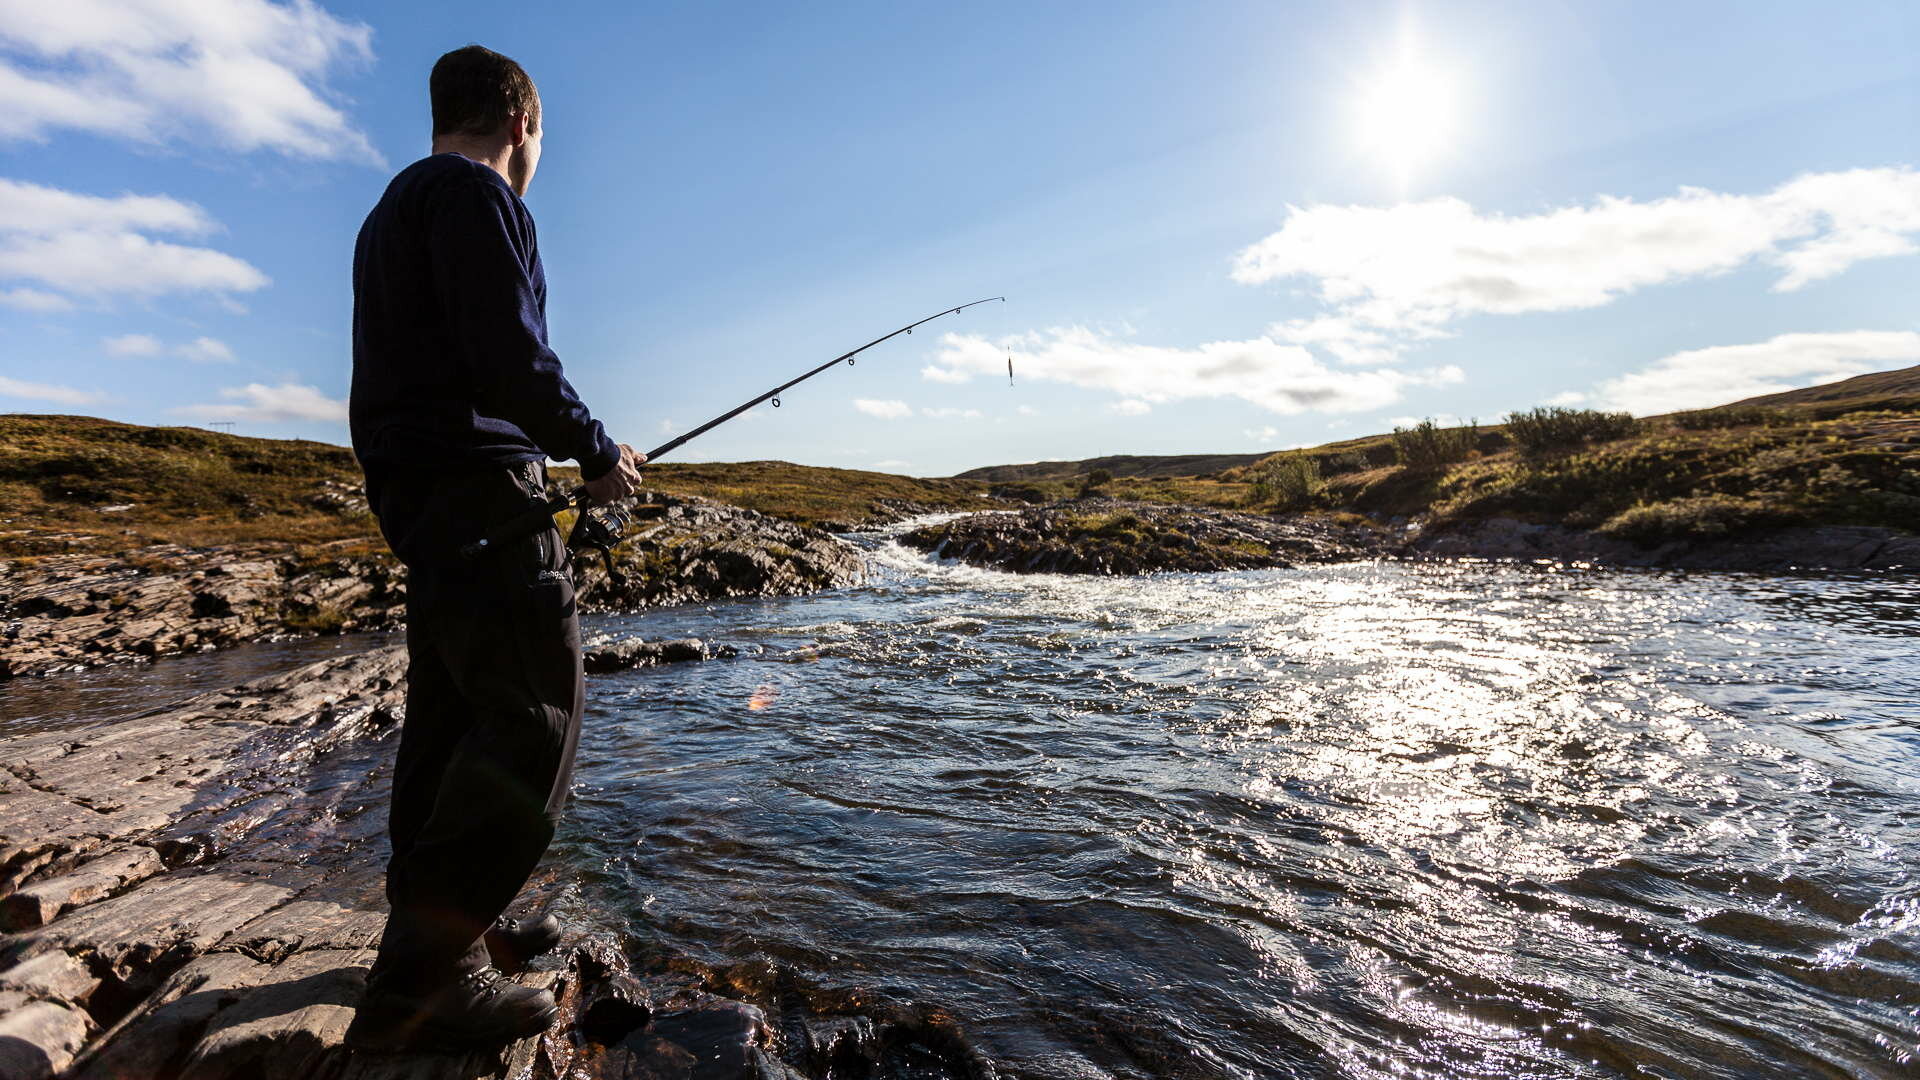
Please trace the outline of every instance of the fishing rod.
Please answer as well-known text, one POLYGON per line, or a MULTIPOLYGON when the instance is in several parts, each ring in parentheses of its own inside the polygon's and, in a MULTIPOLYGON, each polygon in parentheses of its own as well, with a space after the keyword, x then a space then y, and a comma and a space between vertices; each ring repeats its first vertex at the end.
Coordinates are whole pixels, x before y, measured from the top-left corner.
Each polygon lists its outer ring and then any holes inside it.
MULTIPOLYGON (((530 505, 528 509, 494 528, 483 537, 460 547, 460 554, 470 559, 553 526, 553 516, 576 506, 582 509, 566 542, 568 550, 598 550, 612 582, 618 586, 624 578, 614 566, 611 550, 633 518, 614 503, 594 507, 584 485, 565 493, 530 505)), ((858 354, 931 321, 991 301, 1006 301, 1004 296, 981 299, 935 313, 882 336, 822 364, 666 442, 644 455, 648 464, 706 432, 765 402, 780 407, 779 394, 843 362, 852 367, 858 354)))

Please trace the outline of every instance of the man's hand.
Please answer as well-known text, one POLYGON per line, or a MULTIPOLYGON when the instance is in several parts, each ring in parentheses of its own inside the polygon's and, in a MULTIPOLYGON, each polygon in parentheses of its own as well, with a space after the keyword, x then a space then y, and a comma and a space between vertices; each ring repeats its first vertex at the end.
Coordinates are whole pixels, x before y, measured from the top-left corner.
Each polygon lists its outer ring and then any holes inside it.
POLYGON ((586 493, 593 504, 607 504, 629 496, 638 490, 641 480, 640 466, 646 459, 646 455, 635 451, 628 444, 620 444, 621 458, 614 468, 602 476, 585 484, 586 493))

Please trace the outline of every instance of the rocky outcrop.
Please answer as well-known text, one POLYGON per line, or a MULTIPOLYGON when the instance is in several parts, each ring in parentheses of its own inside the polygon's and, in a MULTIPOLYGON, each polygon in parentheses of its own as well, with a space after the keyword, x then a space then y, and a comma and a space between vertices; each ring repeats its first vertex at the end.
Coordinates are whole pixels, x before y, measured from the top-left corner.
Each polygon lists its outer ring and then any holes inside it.
POLYGON ((1763 530, 1709 539, 1680 539, 1644 546, 1591 531, 1550 524, 1529 524, 1505 517, 1472 522, 1458 522, 1415 533, 1404 544, 1408 555, 1431 558, 1542 559, 1626 567, 1763 572, 1802 570, 1920 570, 1920 536, 1889 529, 1858 526, 1817 526, 1763 530))
POLYGON ((274 635, 388 628, 395 625, 404 593, 402 572, 390 560, 370 555, 305 554, 241 547, 192 549, 157 544, 116 555, 52 555, 0 564, 0 679, 224 646, 274 635))
MULTIPOLYGON (((393 628, 402 622, 405 572, 385 554, 327 554, 341 545, 301 553, 245 547, 187 548, 159 544, 115 555, 50 555, 0 564, 0 679, 169 655, 277 636, 393 628)), ((596 556, 578 560, 582 606, 586 611, 629 609, 743 597, 795 595, 857 583, 866 573, 859 549, 832 535, 719 502, 652 494, 655 516, 614 552, 628 578, 620 589, 610 586, 596 556)))
POLYGON ((823 530, 801 526, 727 504, 695 497, 673 496, 655 492, 644 505, 654 516, 640 523, 613 552, 626 581, 618 587, 610 582, 595 555, 578 556, 577 573, 582 603, 587 610, 632 609, 729 598, 792 595, 857 584, 866 573, 864 557, 855 546, 823 530))
POLYGON ((977 514, 905 533, 899 540, 910 547, 975 565, 1019 572, 1134 574, 1162 571, 1216 571, 1267 568, 1375 557, 1386 550, 1381 535, 1370 527, 1339 524, 1320 518, 1280 517, 1198 507, 1086 497, 1029 510, 977 514))
POLYGON ((885 1004, 885 995, 819 993, 760 961, 719 968, 602 936, 572 939, 517 979, 555 992, 562 1020, 543 1036, 464 1056, 355 1055, 341 1046, 384 920, 381 877, 395 719, 404 699, 402 649, 389 648, 308 666, 108 725, 39 732, 0 741, 0 905, 8 932, 0 936, 0 1074, 10 1078, 244 1077, 253 1080, 379 1078, 569 1080, 682 1077, 769 1080, 862 1076, 988 1078, 994 1073, 939 1010, 885 1004))

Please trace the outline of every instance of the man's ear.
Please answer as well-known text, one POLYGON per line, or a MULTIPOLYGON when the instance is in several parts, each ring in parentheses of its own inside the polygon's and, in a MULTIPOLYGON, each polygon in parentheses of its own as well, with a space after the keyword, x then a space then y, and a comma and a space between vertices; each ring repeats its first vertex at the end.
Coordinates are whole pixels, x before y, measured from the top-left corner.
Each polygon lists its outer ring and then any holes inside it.
POLYGON ((511 146, 518 147, 524 144, 527 138, 528 115, 524 112, 515 112, 510 114, 508 131, 511 146))

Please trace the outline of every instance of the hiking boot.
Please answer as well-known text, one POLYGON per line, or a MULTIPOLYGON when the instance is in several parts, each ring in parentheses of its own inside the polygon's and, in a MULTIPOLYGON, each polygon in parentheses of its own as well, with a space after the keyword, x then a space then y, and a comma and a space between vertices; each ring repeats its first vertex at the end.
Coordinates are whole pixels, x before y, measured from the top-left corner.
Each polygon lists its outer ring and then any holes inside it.
POLYGON ((515 971, 523 967, 528 960, 548 952, 558 945, 563 935, 564 925, 550 913, 533 919, 500 918, 484 935, 484 943, 495 965, 506 971, 515 971))
POLYGON ((550 994, 508 981, 500 971, 488 965, 424 997, 411 996, 374 984, 368 991, 346 1033, 345 1042, 352 1049, 366 1051, 422 1051, 455 1052, 496 1045, 538 1034, 552 1026, 559 1008, 550 994))

